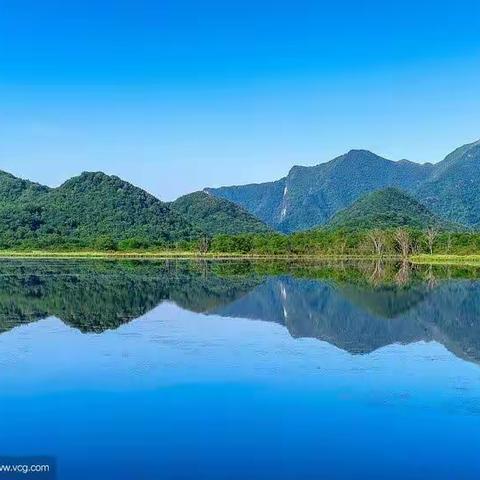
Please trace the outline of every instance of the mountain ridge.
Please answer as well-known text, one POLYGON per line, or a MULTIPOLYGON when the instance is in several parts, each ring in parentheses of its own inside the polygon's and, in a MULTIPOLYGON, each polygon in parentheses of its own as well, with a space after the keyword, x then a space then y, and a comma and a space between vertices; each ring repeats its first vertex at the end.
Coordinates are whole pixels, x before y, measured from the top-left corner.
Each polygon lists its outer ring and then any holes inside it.
POLYGON ((30 245, 40 248, 73 244, 80 246, 92 246, 100 238, 104 239, 105 248, 118 242, 134 240, 137 245, 171 245, 180 241, 192 241, 204 234, 260 232, 267 232, 269 228, 250 214, 231 202, 214 198, 204 199, 208 194, 190 195, 190 206, 200 217, 195 219, 177 209, 178 204, 163 202, 153 195, 115 175, 108 175, 100 171, 84 172, 68 179, 59 186, 53 188, 19 178, 7 172, 0 172, 0 247, 26 246, 30 245))
POLYGON ((442 161, 435 165, 434 175, 415 192, 418 199, 428 205, 434 213, 440 214, 451 221, 459 222, 465 225, 476 228, 480 227, 480 140, 458 148, 448 155, 442 161))
POLYGON ((193 226, 175 212, 165 203, 143 190, 115 176, 106 175, 102 172, 85 172, 69 179, 56 188, 44 187, 12 176, 0 179, 0 237, 4 243, 15 245, 24 242, 55 244, 73 240, 80 243, 92 243, 96 237, 107 236, 117 241, 133 237, 145 239, 161 244, 194 237, 197 232, 193 226), (29 194, 13 195, 8 193, 23 190, 29 194))
POLYGON ((366 193, 390 187, 395 187, 413 196, 436 214, 456 222, 458 213, 466 226, 480 225, 480 207, 471 206, 480 203, 480 196, 473 187, 467 189, 470 193, 469 201, 459 202, 458 208, 451 211, 443 211, 456 195, 460 198, 463 194, 462 187, 447 185, 451 195, 443 202, 441 187, 425 187, 435 180, 450 184, 442 172, 460 168, 465 156, 478 148, 477 160, 469 167, 480 177, 480 140, 460 147, 437 163, 419 163, 404 159, 396 161, 384 158, 365 149, 354 149, 329 161, 312 166, 293 166, 285 177, 275 181, 255 184, 228 186, 204 189, 210 193, 238 204, 273 228, 284 233, 311 229, 326 224, 334 214, 350 205, 366 193), (255 203, 252 198, 255 194, 261 199, 255 203))
POLYGON ((480 140, 457 148, 438 163, 417 163, 403 159, 395 162, 363 149, 354 149, 327 162, 312 166, 293 165, 285 177, 275 181, 227 187, 209 188, 185 195, 172 202, 163 202, 153 195, 115 175, 108 175, 102 172, 83 172, 53 188, 0 171, 0 248, 17 245, 54 246, 73 239, 80 246, 91 243, 95 237, 108 236, 115 242, 136 238, 152 245, 162 245, 198 239, 200 235, 263 233, 275 230, 285 233, 313 229, 329 224, 336 215, 367 195, 387 189, 396 189, 397 200, 375 204, 382 212, 375 225, 357 212, 352 217, 359 229, 371 224, 375 228, 385 226, 383 221, 395 219, 402 224, 422 228, 445 219, 446 223, 476 228, 480 226, 480 140), (420 215, 416 220, 409 216, 409 210, 420 215), (403 208, 403 212, 394 209, 396 202, 403 208))

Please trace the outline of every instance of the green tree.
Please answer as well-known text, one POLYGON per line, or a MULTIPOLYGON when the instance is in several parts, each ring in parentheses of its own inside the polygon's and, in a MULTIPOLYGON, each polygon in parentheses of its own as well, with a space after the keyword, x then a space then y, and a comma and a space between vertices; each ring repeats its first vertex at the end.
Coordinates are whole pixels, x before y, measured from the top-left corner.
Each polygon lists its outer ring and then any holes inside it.
POLYGON ((118 246, 111 236, 105 235, 101 235, 103 236, 100 236, 95 239, 94 246, 96 250, 105 251, 113 251, 117 250, 118 246))

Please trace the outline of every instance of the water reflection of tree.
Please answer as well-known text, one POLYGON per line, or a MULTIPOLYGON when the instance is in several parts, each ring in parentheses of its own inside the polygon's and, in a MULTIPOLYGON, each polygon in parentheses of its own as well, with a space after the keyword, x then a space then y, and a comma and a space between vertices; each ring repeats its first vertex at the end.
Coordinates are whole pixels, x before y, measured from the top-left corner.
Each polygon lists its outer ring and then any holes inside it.
POLYGON ((377 286, 381 284, 384 280, 386 275, 385 263, 380 259, 378 259, 373 262, 373 265, 372 272, 370 276, 370 281, 373 285, 377 286))
POLYGON ((432 265, 428 265, 426 270, 425 271, 425 281, 429 289, 432 289, 436 287, 438 283, 437 277, 436 277, 433 266, 432 265))
POLYGON ((408 284, 410 279, 411 269, 411 264, 407 260, 403 260, 400 264, 396 275, 395 276, 395 281, 398 286, 404 286, 408 284))

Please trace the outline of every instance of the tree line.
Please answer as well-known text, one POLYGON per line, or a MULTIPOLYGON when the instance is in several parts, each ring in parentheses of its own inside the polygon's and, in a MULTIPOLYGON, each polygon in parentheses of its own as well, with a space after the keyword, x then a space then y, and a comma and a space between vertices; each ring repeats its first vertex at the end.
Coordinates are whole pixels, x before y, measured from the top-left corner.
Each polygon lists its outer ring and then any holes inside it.
POLYGON ((58 236, 49 241, 32 239, 19 243, 9 244, 0 240, 0 247, 5 250, 12 249, 78 250, 113 251, 127 252, 136 251, 158 251, 173 250, 203 254, 214 253, 265 255, 352 255, 397 256, 405 257, 415 254, 472 254, 480 252, 480 232, 468 231, 443 231, 433 228, 428 228, 423 230, 403 228, 394 229, 351 230, 337 229, 320 229, 284 235, 279 233, 263 233, 213 236, 201 235, 191 241, 166 242, 160 239, 156 242, 143 237, 133 237, 117 241, 112 236, 104 235, 87 239, 75 239, 58 236))
POLYGON ((480 232, 454 232, 442 231, 431 227, 424 230, 402 228, 390 229, 375 229, 363 231, 355 231, 339 229, 321 229, 288 235, 274 234, 238 235, 234 236, 220 235, 208 240, 208 249, 206 245, 207 240, 203 239, 198 243, 200 251, 248 254, 297 255, 355 255, 396 256, 407 257, 414 254, 472 254, 480 252, 480 232))

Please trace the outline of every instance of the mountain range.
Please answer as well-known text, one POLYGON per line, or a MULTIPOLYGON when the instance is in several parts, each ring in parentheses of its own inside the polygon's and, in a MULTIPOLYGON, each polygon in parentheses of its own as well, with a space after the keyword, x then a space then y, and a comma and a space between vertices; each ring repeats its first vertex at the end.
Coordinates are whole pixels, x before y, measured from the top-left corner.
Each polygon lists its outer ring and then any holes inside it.
POLYGON ((310 167, 294 166, 286 177, 274 182, 204 189, 210 194, 238 204, 276 230, 286 233, 313 228, 327 224, 337 212, 348 207, 365 194, 390 187, 394 187, 408 193, 439 217, 471 227, 478 227, 480 223, 480 141, 460 147, 436 164, 420 164, 406 160, 392 161, 365 150, 353 150, 328 162, 310 167))
POLYGON ((85 172, 68 180, 57 188, 50 188, 0 171, 0 247, 32 244, 39 247, 68 243, 90 246, 100 237, 109 237, 114 243, 136 239, 152 245, 163 245, 196 239, 203 235, 254 233, 277 231, 286 233, 326 226, 332 227, 361 228, 407 226, 417 228, 432 226, 462 225, 471 228, 480 227, 480 141, 460 147, 436 164, 420 164, 405 160, 391 161, 365 150, 353 150, 328 162, 311 167, 294 166, 285 178, 272 182, 228 187, 210 188, 183 196, 173 202, 164 202, 143 190, 117 177, 98 172, 85 172))
POLYGON ((85 172, 68 180, 57 188, 51 188, 18 178, 6 172, 0 172, 0 242, 5 246, 13 246, 30 242, 39 247, 54 245, 67 242, 90 245, 98 238, 107 237, 116 242, 131 239, 161 245, 196 239, 202 234, 258 232, 269 230, 263 223, 237 205, 222 199, 218 199, 201 192, 184 197, 172 203, 165 203, 143 190, 115 176, 110 176, 100 172, 85 172))

